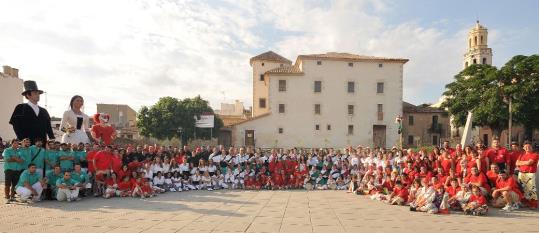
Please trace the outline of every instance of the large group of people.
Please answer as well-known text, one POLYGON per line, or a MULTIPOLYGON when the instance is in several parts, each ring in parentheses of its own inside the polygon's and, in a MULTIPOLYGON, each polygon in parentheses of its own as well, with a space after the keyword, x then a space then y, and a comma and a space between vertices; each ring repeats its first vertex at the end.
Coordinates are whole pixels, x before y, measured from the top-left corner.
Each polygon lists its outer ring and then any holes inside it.
POLYGON ((60 141, 56 141, 50 125, 50 117, 45 109, 37 105, 41 92, 34 81, 24 81, 25 90, 22 94, 29 102, 16 107, 10 120, 18 139, 13 139, 3 151, 5 179, 5 198, 8 203, 15 201, 34 202, 43 200, 76 201, 88 196, 108 198, 121 197, 149 198, 164 192, 181 192, 193 190, 239 189, 254 190, 266 189, 271 190, 296 189, 319 190, 347 190, 351 193, 363 195, 394 205, 408 205, 411 211, 434 213, 448 213, 452 211, 462 211, 466 214, 483 215, 488 213, 489 206, 509 211, 524 207, 537 209, 536 175, 539 157, 527 141, 522 146, 515 142, 509 150, 499 145, 499 141, 495 138, 488 149, 482 144, 450 147, 448 140, 440 148, 411 150, 358 147, 309 149, 296 148, 263 150, 259 148, 241 147, 190 147, 177 148, 153 145, 114 145, 115 130, 108 123, 108 114, 94 114, 95 125, 89 130, 89 118, 81 111, 84 101, 80 95, 73 96, 65 113, 60 127, 64 134, 60 141))
POLYGON ((509 211, 524 207, 537 208, 537 196, 535 184, 538 156, 527 141, 522 147, 513 142, 510 150, 500 146, 498 140, 493 140, 490 149, 481 145, 451 148, 447 142, 440 148, 420 151, 361 147, 338 149, 327 148, 315 149, 277 149, 265 150, 246 147, 216 147, 176 148, 153 145, 136 146, 131 144, 123 147, 113 145, 85 144, 73 144, 50 141, 43 145, 39 140, 32 146, 29 139, 15 140, 3 151, 5 163, 5 197, 12 202, 17 194, 21 201, 39 201, 43 199, 55 199, 59 201, 75 201, 87 196, 97 196, 105 198, 122 197, 148 198, 166 192, 180 192, 192 190, 238 189, 255 190, 265 189, 272 190, 295 189, 320 190, 343 190, 360 195, 369 195, 371 199, 378 200, 395 205, 408 205, 410 210, 434 213, 448 213, 452 211, 462 211, 466 214, 483 215, 487 213, 489 206, 509 211))

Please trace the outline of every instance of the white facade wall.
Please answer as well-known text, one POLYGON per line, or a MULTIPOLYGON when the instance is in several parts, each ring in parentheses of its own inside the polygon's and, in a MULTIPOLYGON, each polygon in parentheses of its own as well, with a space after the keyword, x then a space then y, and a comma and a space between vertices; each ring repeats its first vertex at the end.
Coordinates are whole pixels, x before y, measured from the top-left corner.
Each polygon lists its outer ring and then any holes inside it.
POLYGON ((282 66, 288 67, 290 64, 284 62, 280 62, 263 60, 257 60, 252 62, 253 76, 253 109, 252 116, 255 117, 267 113, 269 108, 268 99, 268 84, 267 80, 260 81, 260 75, 262 75, 269 70, 281 67, 282 66), (266 108, 259 108, 259 98, 266 98, 266 108))
POLYGON ((355 61, 353 67, 348 66, 349 61, 321 60, 323 65, 317 65, 317 60, 303 60, 301 65, 305 75, 277 75, 271 74, 269 78, 269 115, 234 126, 233 145, 245 145, 245 130, 255 130, 255 147, 343 147, 349 145, 358 145, 373 146, 373 125, 386 125, 386 148, 398 144, 398 137, 395 119, 397 115, 402 115, 402 94, 403 63, 377 62, 363 62, 355 61), (377 104, 383 104, 384 119, 380 122, 377 118, 377 104), (322 93, 314 93, 314 81, 322 81, 322 93), (348 93, 347 87, 348 80, 355 82, 355 93, 348 93), (279 80, 286 80, 286 92, 278 92, 279 80), (384 82, 384 94, 377 94, 377 82, 384 82), (315 115, 314 104, 321 104, 321 115, 315 115), (354 115, 348 115, 348 104, 354 105, 354 115), (348 125, 354 125, 354 135, 348 135, 348 125), (278 113, 279 104, 285 104, 285 113, 278 113), (315 124, 320 124, 320 130, 315 130, 315 124), (278 128, 283 128, 283 134, 278 133, 278 128), (327 129, 327 124, 331 125, 331 130, 327 129), (379 63, 383 63, 383 67, 379 68, 379 63))
POLYGON ((5 140, 12 139, 16 137, 12 127, 9 123, 11 116, 16 105, 22 103, 24 98, 21 94, 23 91, 23 80, 19 78, 7 77, 0 75, 0 132, 0 136, 5 140))

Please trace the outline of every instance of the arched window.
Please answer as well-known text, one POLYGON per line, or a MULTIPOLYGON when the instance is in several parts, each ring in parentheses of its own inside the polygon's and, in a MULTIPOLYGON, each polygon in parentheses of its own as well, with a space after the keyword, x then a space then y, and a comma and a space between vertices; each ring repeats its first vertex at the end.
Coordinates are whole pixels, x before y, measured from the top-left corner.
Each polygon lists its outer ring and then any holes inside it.
POLYGON ((482 59, 482 64, 486 64, 487 59, 485 58, 482 59))
POLYGON ((473 59, 473 64, 477 64, 477 60, 475 59, 473 59))
POLYGON ((477 45, 477 36, 475 36, 474 39, 474 45, 477 45))
POLYGON ((480 36, 480 42, 483 46, 484 43, 483 40, 483 36, 480 36))
POLYGON ((468 62, 465 62, 465 68, 469 67, 468 66, 468 62))

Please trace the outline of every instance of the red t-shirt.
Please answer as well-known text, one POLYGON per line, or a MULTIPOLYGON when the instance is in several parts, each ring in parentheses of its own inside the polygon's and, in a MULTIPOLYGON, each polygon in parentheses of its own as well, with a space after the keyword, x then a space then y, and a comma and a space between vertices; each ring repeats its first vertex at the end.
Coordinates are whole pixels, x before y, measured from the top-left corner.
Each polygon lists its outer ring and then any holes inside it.
POLYGON ((487 203, 486 198, 482 195, 476 195, 472 194, 470 197, 469 202, 478 202, 476 203, 480 206, 488 204, 487 203))
POLYGON ((461 189, 460 187, 456 187, 456 188, 452 186, 450 186, 446 188, 446 192, 448 193, 449 197, 452 197, 456 195, 461 189))
POLYGON ((516 182, 513 177, 509 177, 505 180, 504 180, 500 178, 497 179, 496 184, 496 188, 499 189, 509 187, 511 191, 513 191, 518 194, 521 199, 523 197, 522 193, 519 188, 518 184, 516 182))
POLYGON ((441 166, 443 171, 445 175, 449 174, 449 171, 452 166, 452 159, 450 159, 442 158, 441 161, 441 166))
POLYGON ((108 177, 105 181, 106 186, 113 186, 115 183, 115 181, 110 177, 108 177))
POLYGON ((490 187, 488 183, 487 184, 487 179, 483 173, 479 173, 479 175, 477 176, 472 175, 474 174, 470 174, 467 179, 467 183, 480 183, 480 186, 484 188, 488 191, 490 191, 490 187))
POLYGON ((508 151, 505 148, 501 147, 502 148, 491 148, 485 152, 491 162, 496 163, 508 163, 509 161, 508 151))
POLYGON ((533 160, 533 161, 532 165, 529 165, 519 166, 519 170, 520 172, 531 173, 536 173, 537 171, 538 155, 539 154, 527 152, 523 154, 522 154, 519 159, 521 161, 526 161, 533 160))
POLYGON ((403 198, 405 200, 407 200, 409 194, 407 189, 403 187, 404 188, 399 188, 395 187, 394 190, 394 194, 395 192, 396 196, 403 198))
POLYGON ((495 172, 491 170, 489 170, 486 174, 486 175, 488 179, 491 183, 492 184, 496 184, 496 182, 498 178, 498 174, 495 172))
POLYGON ((116 156, 115 155, 111 156, 111 158, 112 170, 116 173, 118 173, 121 169, 122 165, 122 161, 119 156, 116 156))
POLYGON ((509 162, 510 168, 510 174, 514 174, 513 173, 516 167, 516 162, 518 159, 523 153, 523 151, 513 151, 509 152, 509 158, 510 164, 509 162))
POLYGON ((133 183, 130 181, 125 182, 123 181, 118 184, 118 189, 124 191, 130 191, 132 188, 133 183))
POLYGON ((88 169, 90 172, 95 173, 95 168, 93 164, 93 160, 94 160, 97 153, 97 151, 93 150, 92 150, 87 153, 88 169))
POLYGON ((104 151, 100 151, 95 155, 96 169, 99 170, 106 170, 110 168, 112 161, 112 157, 113 157, 112 153, 104 151))

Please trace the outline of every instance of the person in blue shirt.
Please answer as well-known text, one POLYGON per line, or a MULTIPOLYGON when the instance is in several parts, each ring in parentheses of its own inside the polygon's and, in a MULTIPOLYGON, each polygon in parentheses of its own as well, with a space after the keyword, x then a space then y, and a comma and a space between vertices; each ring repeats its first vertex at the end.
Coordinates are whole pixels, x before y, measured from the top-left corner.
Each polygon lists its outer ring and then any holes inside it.
POLYGON ((45 156, 46 170, 47 172, 53 170, 55 166, 59 163, 58 158, 58 151, 54 141, 50 141, 47 145, 47 148, 45 156))
POLYGON ((43 144, 41 140, 36 140, 36 141, 35 145, 30 146, 30 150, 32 157, 31 163, 35 164, 36 168, 36 173, 40 175, 41 177, 45 177, 45 163, 46 151, 44 147, 43 149, 43 144))
POLYGON ((11 203, 9 202, 14 201, 14 197, 16 192, 16 186, 18 182, 21 171, 22 165, 24 162, 19 153, 19 140, 14 138, 11 142, 11 147, 5 149, 3 153, 4 163, 4 167, 5 183, 4 188, 6 203, 11 203))
POLYGON ((63 177, 63 178, 57 180, 56 183, 57 193, 56 197, 58 201, 66 201, 68 202, 81 200, 78 197, 79 191, 78 182, 75 180, 71 178, 71 172, 67 171, 65 171, 63 177))
POLYGON ((28 169, 24 170, 22 173, 16 186, 16 192, 20 197, 23 202, 28 202, 29 199, 32 198, 32 201, 40 201, 41 194, 43 190, 43 180, 38 172, 37 174, 36 165, 32 163, 28 165, 28 169))
POLYGON ((26 138, 21 141, 21 145, 19 148, 19 152, 21 157, 24 161, 21 165, 21 172, 26 169, 31 162, 32 158, 32 155, 30 149, 30 139, 26 138))
POLYGON ((61 144, 61 149, 58 156, 60 164, 60 167, 63 172, 68 171, 72 171, 75 158, 73 153, 71 150, 71 149, 68 144, 64 143, 61 144))
POLYGON ((80 187, 80 194, 83 196, 87 196, 89 190, 91 190, 92 184, 90 181, 88 174, 84 171, 83 172, 80 164, 75 164, 74 169, 74 170, 71 175, 73 180, 75 180, 78 184, 79 189, 80 187))
POLYGON ((53 170, 49 170, 46 174, 46 177, 48 186, 47 191, 48 193, 47 198, 51 199, 56 196, 56 182, 57 180, 62 178, 63 176, 59 164, 55 165, 53 170))

